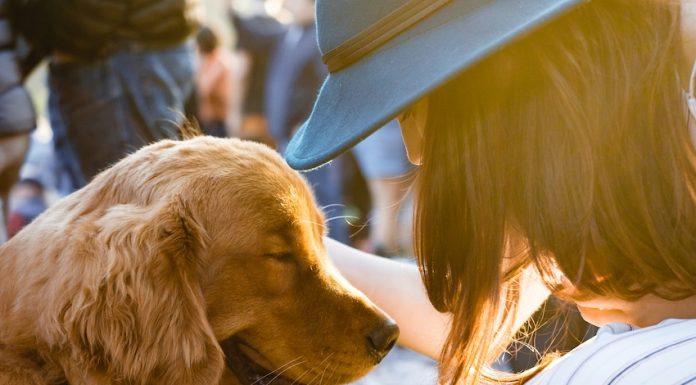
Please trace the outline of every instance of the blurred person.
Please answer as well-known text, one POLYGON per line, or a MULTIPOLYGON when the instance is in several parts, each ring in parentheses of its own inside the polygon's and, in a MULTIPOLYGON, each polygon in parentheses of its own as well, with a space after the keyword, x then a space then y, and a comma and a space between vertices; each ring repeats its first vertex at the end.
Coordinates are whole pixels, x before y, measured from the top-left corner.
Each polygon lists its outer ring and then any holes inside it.
POLYGON ((284 32, 276 36, 267 69, 264 93, 264 109, 270 133, 276 141, 279 151, 284 151, 291 136, 295 129, 305 121, 310 114, 317 92, 328 72, 322 60, 316 41, 316 30, 314 26, 314 0, 284 0, 283 5, 293 17, 292 22, 286 26, 284 32))
POLYGON ((23 72, 19 60, 16 43, 16 36, 12 27, 14 22, 10 17, 9 0, 0 0, 0 198, 2 205, 2 226, 0 226, 0 243, 4 241, 7 235, 5 231, 9 205, 8 200, 10 189, 16 181, 29 144, 29 133, 35 126, 35 112, 30 98, 23 84, 23 72))
POLYGON ((11 188, 7 230, 8 232, 8 237, 12 237, 46 210, 47 204, 44 193, 45 191, 43 183, 39 179, 23 178, 11 188))
POLYGON ((225 49, 220 48, 218 34, 210 28, 204 26, 199 31, 196 38, 199 55, 199 66, 197 70, 196 84, 198 120, 204 133, 211 136, 224 137, 228 136, 227 129, 227 124, 231 107, 232 87, 232 57, 225 49))
POLYGON ((62 168, 62 164, 56 159, 52 133, 47 121, 42 118, 37 121, 37 128, 30 136, 30 144, 19 174, 19 181, 10 189, 8 208, 8 224, 7 229, 9 238, 13 236, 37 217, 49 206, 71 192, 73 188, 66 171, 62 168))
POLYGON ((354 147, 353 152, 363 174, 367 181, 372 204, 369 229, 370 252, 378 255, 387 257, 412 255, 411 246, 403 241, 400 229, 409 227, 400 224, 400 213, 408 192, 410 184, 409 172, 413 169, 407 158, 403 145, 398 121, 394 120, 354 147))
POLYGON ((684 23, 694 23, 681 13, 682 2, 657 0, 431 1, 387 2, 318 0, 318 40, 331 72, 320 92, 311 116, 289 143, 285 158, 293 168, 308 169, 320 166, 374 132, 388 119, 399 118, 409 159, 419 167, 414 233, 419 269, 368 255, 327 239, 327 248, 337 267, 349 281, 398 321, 401 343, 440 359, 440 384, 506 384, 546 385, 555 384, 690 384, 696 381, 696 325, 696 152, 687 132, 696 119, 695 99, 682 63, 696 66, 696 52, 685 53, 683 43, 695 37, 680 35, 684 23), (596 336, 558 358, 552 354, 537 368, 515 375, 497 372, 489 365, 549 293, 575 306, 585 320, 600 328, 596 336))
MULTIPOLYGON (((309 116, 317 93, 328 72, 322 61, 316 41, 316 30, 314 24, 314 0, 285 0, 282 5, 292 16, 292 22, 286 26, 283 34, 277 36, 269 61, 264 93, 265 102, 264 107, 269 131, 277 145, 278 151, 283 152, 292 134, 309 116)), ((345 243, 349 243, 349 227, 344 215, 345 200, 344 195, 344 159, 339 157, 325 167, 303 173, 313 187, 317 200, 328 220, 329 236, 345 243)))
POLYGON ((164 138, 175 138, 178 134, 177 124, 183 119, 183 104, 192 89, 195 59, 192 44, 186 40, 198 24, 197 0, 73 0, 69 6, 63 0, 11 0, 19 28, 35 50, 49 56, 49 112, 58 157, 69 171, 74 188, 80 188, 98 172, 140 146, 164 138))
POLYGON ((268 13, 265 6, 271 0, 250 0, 246 7, 241 7, 238 1, 233 1, 229 13, 229 18, 236 35, 236 51, 242 54, 247 67, 244 76, 244 91, 242 95, 241 121, 238 135, 243 138, 258 141, 275 148, 275 143, 268 131, 264 99, 269 61, 275 45, 278 40, 287 31, 287 26, 279 21, 275 16, 268 13))

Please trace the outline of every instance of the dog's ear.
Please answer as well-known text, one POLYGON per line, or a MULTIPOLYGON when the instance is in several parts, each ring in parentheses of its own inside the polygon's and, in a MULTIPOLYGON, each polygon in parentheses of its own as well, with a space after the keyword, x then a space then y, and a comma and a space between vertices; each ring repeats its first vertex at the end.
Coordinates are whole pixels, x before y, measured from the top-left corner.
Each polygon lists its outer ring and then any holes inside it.
POLYGON ((72 315, 72 338, 91 358, 95 366, 134 384, 212 384, 217 382, 223 368, 223 355, 206 317, 206 307, 200 283, 207 240, 205 231, 194 217, 186 203, 178 196, 155 207, 144 208, 131 205, 120 205, 112 208, 98 221, 94 247, 98 254, 98 275, 83 289, 84 298, 76 298, 79 310, 72 315))

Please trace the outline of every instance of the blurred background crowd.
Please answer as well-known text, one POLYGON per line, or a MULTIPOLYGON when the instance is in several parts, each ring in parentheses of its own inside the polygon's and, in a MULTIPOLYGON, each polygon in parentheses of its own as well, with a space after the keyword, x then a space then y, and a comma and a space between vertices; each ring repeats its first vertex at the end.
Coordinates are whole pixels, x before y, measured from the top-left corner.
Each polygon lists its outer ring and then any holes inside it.
MULTIPOLYGON (((72 0, 68 3, 58 0, 0 0, 0 171, 0 193, 5 217, 0 239, 11 237, 55 201, 88 183, 97 173, 140 147, 157 140, 178 137, 178 125, 185 119, 197 121, 205 134, 220 137, 235 137, 262 142, 282 153, 291 135, 309 116, 317 91, 328 74, 315 41, 314 0, 72 0)), ((384 129, 325 167, 305 173, 328 220, 330 237, 385 257, 411 255, 409 193, 412 169, 406 158, 397 122, 391 122, 384 129)))

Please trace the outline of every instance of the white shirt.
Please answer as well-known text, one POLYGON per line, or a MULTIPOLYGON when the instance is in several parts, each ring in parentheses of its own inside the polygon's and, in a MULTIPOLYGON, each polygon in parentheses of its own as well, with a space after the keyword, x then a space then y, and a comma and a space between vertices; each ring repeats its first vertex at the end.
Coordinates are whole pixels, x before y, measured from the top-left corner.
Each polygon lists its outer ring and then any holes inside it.
POLYGON ((639 328, 619 323, 609 324, 600 328, 597 335, 555 361, 544 370, 529 381, 528 385, 696 385, 696 319, 681 320, 669 319, 651 327, 639 328))

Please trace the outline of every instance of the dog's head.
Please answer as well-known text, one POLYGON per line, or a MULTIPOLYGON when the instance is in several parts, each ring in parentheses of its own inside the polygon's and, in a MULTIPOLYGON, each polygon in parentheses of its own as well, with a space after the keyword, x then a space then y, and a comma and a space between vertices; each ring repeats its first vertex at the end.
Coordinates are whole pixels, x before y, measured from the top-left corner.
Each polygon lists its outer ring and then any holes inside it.
POLYGON ((100 175, 72 201, 63 205, 63 209, 83 218, 96 215, 94 222, 85 225, 90 251, 100 255, 87 263, 96 265, 95 274, 81 277, 86 287, 60 315, 74 326, 73 339, 108 371, 125 378, 149 378, 148 383, 213 383, 223 369, 223 354, 218 343, 224 341, 228 364, 241 384, 332 383, 348 382, 362 375, 378 363, 395 342, 398 332, 394 323, 338 275, 328 259, 323 244, 324 220, 303 177, 291 170, 276 153, 262 145, 236 140, 201 137, 179 142, 164 141, 142 149, 100 175))

